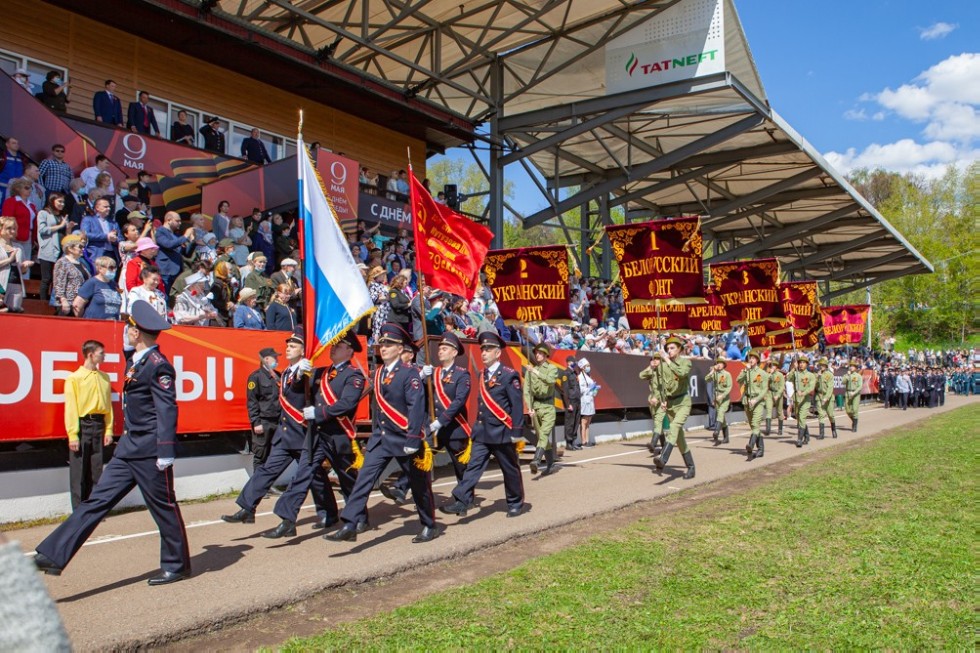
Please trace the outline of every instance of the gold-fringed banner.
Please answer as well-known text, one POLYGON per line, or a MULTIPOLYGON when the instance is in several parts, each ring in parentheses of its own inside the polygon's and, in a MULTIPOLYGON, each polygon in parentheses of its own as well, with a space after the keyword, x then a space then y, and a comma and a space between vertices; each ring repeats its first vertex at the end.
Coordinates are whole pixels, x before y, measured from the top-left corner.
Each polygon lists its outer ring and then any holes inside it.
POLYGON ((747 324, 766 319, 784 317, 779 295, 779 264, 776 258, 710 264, 710 277, 727 310, 732 324, 747 324))
POLYGON ((800 281, 796 282, 784 282, 779 285, 780 298, 784 314, 795 330, 808 330, 815 316, 819 316, 819 304, 817 286, 816 281, 800 281))
POLYGON ((568 253, 564 245, 554 246, 491 250, 486 257, 484 265, 486 280, 500 313, 506 324, 568 324, 570 320, 569 277, 568 253))
POLYGON ((712 284, 704 287, 705 304, 686 304, 688 327, 692 332, 708 334, 716 334, 729 332, 731 326, 727 311, 721 299, 712 284))
POLYGON ((627 320, 631 331, 656 332, 666 332, 675 333, 689 330, 687 312, 690 306, 683 304, 666 304, 662 306, 657 306, 627 302, 625 306, 627 320))
POLYGON ((828 346, 835 346, 861 343, 864 336, 867 316, 870 309, 870 305, 844 305, 821 308, 821 312, 824 337, 828 346))

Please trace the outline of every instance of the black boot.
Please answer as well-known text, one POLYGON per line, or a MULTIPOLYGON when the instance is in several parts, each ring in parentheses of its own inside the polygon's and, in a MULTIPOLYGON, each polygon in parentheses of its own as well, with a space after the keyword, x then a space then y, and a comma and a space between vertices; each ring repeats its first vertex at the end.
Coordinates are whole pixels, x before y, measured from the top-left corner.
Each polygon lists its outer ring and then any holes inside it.
POLYGON ((555 460, 554 449, 547 449, 544 454, 545 460, 545 467, 541 471, 541 475, 544 476, 551 474, 554 470, 555 464, 555 460))
POLYGON ((538 447, 535 451, 534 456, 532 460, 529 465, 530 471, 535 474, 538 473, 541 460, 544 453, 544 448, 538 447))
POLYGON ((683 454, 683 458, 686 465, 687 469, 683 477, 685 479, 693 479, 695 476, 695 466, 692 453, 689 451, 683 454))
POLYGON ((798 438, 797 436, 796 447, 801 448, 804 443, 805 431, 803 425, 797 422, 798 438))
POLYGON ((269 531, 263 532, 262 536, 269 539, 277 539, 285 537, 294 537, 297 533, 295 523, 294 521, 283 519, 276 529, 269 531))
POLYGON ((808 426, 804 424, 804 445, 809 445, 810 441, 810 435, 809 431, 808 426))
POLYGON ((772 432, 771 431, 771 418, 767 418, 766 420, 766 424, 765 431, 766 436, 771 436, 772 432))
POLYGON ((836 422, 832 422, 830 426, 831 426, 832 439, 836 439, 838 436, 836 422))
POLYGON ((658 470, 662 470, 666 465, 668 461, 674 445, 668 442, 666 442, 662 451, 658 456, 654 458, 654 464, 658 470))
POLYGON ((778 431, 777 435, 782 436, 783 434, 783 420, 779 418, 778 423, 778 431))
POLYGON ((713 442, 715 445, 719 444, 719 434, 720 432, 717 426, 712 435, 713 442))
POLYGON ((748 443, 745 448, 750 461, 752 458, 752 454, 755 447, 757 436, 754 434, 752 434, 748 443))
POLYGON ((822 422, 819 425, 819 433, 817 437, 818 440, 823 440, 825 437, 825 426, 822 422))
POLYGON ((254 511, 249 511, 245 509, 241 509, 232 515, 224 515, 220 518, 227 523, 255 523, 255 515, 254 511))
POLYGON ((762 458, 764 455, 764 437, 760 435, 757 441, 758 450, 756 452, 754 458, 762 458))
POLYGON ((727 424, 722 427, 722 433, 723 437, 722 444, 729 444, 730 441, 729 436, 729 428, 727 424))
POLYGON ((652 435, 651 439, 647 446, 648 450, 655 455, 656 455, 658 449, 657 444, 659 438, 659 434, 655 431, 652 435))
POLYGON ((854 419, 853 417, 852 431, 856 433, 857 431, 858 423, 858 419, 856 416, 854 419))

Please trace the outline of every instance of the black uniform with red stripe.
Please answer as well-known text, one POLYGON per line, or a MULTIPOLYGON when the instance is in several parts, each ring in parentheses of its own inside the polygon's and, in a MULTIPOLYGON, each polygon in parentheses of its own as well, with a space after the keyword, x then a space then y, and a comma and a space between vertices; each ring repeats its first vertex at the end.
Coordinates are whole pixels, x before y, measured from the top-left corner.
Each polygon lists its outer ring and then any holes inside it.
POLYGON ((445 448, 450 454, 457 480, 461 480, 466 466, 458 461, 458 457, 467 447, 472 431, 467 414, 467 404, 471 387, 471 379, 469 371, 464 367, 455 364, 447 369, 440 367, 436 368, 433 373, 434 404, 436 411, 436 419, 443 425, 436 434, 436 448, 445 448))
POLYGON ((372 434, 366 446, 365 460, 341 516, 345 524, 354 525, 366 520, 366 506, 369 495, 381 474, 392 459, 396 460, 408 478, 419 517, 424 527, 435 527, 434 508, 430 473, 419 470, 413 463, 416 454, 405 454, 405 447, 421 450, 425 405, 423 385, 418 370, 396 359, 390 366, 379 366, 374 381, 372 434))
POLYGON ((522 508, 524 500, 524 490, 515 443, 522 437, 523 421, 523 400, 519 374, 498 362, 492 366, 493 370, 483 370, 480 379, 477 421, 473 428, 473 445, 470 461, 461 480, 452 493, 457 500, 468 506, 472 503, 474 490, 488 464, 491 454, 497 460, 504 477, 506 501, 510 509, 522 508))

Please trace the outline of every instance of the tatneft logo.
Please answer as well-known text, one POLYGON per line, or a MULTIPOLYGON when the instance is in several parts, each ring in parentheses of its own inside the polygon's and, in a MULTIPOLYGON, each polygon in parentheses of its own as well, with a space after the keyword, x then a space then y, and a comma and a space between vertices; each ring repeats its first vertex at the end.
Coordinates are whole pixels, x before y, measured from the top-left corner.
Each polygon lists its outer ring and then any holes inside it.
POLYGON ((648 64, 640 64, 636 54, 631 52, 630 56, 625 66, 625 69, 629 76, 633 76, 634 72, 639 68, 641 75, 647 75, 659 72, 664 72, 673 69, 690 66, 695 66, 705 61, 715 61, 719 50, 710 50, 677 58, 666 59, 648 64))

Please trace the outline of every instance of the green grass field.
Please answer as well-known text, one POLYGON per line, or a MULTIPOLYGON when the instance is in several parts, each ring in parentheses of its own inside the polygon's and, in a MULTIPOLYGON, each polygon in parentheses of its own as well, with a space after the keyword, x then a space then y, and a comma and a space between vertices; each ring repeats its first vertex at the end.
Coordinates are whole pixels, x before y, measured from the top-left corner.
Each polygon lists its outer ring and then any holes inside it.
POLYGON ((291 640, 282 647, 288 651, 362 649, 720 649, 852 649, 857 648, 973 650, 975 642, 975 440, 980 424, 980 406, 974 405, 932 419, 926 427, 902 430, 884 439, 805 468, 754 490, 705 502, 685 512, 644 520, 467 587, 438 594, 416 604, 346 625, 312 638, 291 640))

